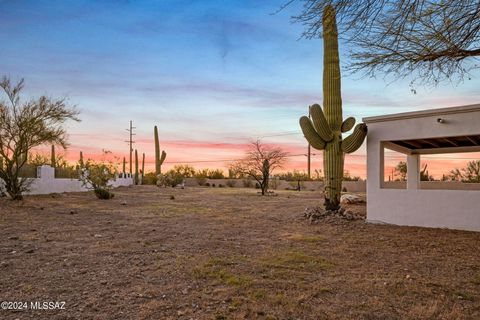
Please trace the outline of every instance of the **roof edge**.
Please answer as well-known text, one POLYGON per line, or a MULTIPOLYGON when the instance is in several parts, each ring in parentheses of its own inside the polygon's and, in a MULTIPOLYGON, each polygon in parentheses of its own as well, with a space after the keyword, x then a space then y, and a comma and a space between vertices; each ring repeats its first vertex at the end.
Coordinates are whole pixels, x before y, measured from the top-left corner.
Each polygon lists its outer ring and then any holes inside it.
POLYGON ((459 106, 451 107, 434 109, 430 109, 408 112, 400 113, 383 115, 379 116, 367 117, 363 118, 362 121, 368 124, 369 123, 389 121, 416 118, 440 115, 454 114, 471 112, 480 111, 480 104, 472 104, 470 105, 459 106))

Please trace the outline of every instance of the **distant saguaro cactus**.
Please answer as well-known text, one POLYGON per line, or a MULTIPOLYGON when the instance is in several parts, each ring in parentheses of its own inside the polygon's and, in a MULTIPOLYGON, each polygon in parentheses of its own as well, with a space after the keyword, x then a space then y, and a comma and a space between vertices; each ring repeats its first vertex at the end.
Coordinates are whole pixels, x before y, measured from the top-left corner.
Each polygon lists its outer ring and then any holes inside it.
POLYGON ((143 185, 144 178, 145 174, 144 168, 145 160, 145 153, 143 153, 142 160, 142 167, 141 171, 142 175, 141 184, 143 185))
POLYGON ((123 157, 123 164, 122 171, 125 178, 126 168, 126 159, 127 158, 123 157))
POLYGON ((51 166, 54 167, 56 166, 56 160, 55 151, 55 147, 53 144, 51 147, 51 166))
POLYGON ((164 151, 160 152, 160 148, 158 135, 158 131, 157 126, 154 126, 155 149, 155 169, 156 175, 161 174, 161 166, 165 160, 166 156, 166 152, 164 151))
POLYGON ((80 168, 83 168, 84 166, 83 152, 81 150, 80 152, 80 157, 79 162, 80 168))
POLYGON ((139 167, 138 160, 138 153, 136 149, 135 150, 135 174, 134 179, 135 185, 138 185, 139 167))
POLYGON ((363 123, 358 124, 351 135, 342 140, 342 133, 351 130, 355 124, 355 120, 352 116, 343 121, 342 116, 341 83, 338 47, 338 34, 335 13, 335 9, 329 5, 324 9, 323 20, 324 64, 323 73, 323 96, 324 110, 317 104, 311 105, 310 110, 312 121, 306 116, 302 116, 299 122, 304 135, 312 147, 319 150, 324 150, 323 162, 325 178, 325 209, 330 210, 337 210, 340 206, 340 199, 344 166, 344 154, 354 152, 362 145, 367 133, 367 126, 363 123))

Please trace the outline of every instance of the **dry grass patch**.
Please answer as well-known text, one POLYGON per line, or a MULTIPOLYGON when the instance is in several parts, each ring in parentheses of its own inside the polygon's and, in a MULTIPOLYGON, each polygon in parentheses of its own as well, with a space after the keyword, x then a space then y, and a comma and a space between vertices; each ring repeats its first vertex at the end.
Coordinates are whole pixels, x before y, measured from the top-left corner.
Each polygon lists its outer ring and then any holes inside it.
POLYGON ((261 258, 260 260, 263 266, 269 268, 274 268, 287 269, 307 271, 315 271, 326 270, 332 267, 333 264, 325 259, 317 255, 312 254, 297 250, 285 250, 278 252, 274 252, 261 258))

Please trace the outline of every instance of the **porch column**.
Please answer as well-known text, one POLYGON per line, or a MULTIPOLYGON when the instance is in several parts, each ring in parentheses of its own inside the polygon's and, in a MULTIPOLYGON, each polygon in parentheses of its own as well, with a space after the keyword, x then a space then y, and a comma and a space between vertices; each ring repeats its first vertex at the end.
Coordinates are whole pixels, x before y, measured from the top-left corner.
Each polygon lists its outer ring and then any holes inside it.
POLYGON ((420 189, 420 155, 418 154, 411 154, 407 155, 407 189, 420 189))

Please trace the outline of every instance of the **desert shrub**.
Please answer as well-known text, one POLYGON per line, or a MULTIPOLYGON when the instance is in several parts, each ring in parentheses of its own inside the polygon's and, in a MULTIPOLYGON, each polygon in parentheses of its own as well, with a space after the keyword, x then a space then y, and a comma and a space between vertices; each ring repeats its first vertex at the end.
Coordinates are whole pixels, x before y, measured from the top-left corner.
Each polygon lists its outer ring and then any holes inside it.
POLYGON ((278 179, 282 180, 291 181, 298 181, 298 180, 302 181, 306 181, 310 180, 307 173, 303 171, 295 170, 291 171, 293 172, 287 172, 275 175, 278 179))
POLYGON ((222 184, 219 184, 218 186, 219 188, 223 188, 226 186, 222 184))
POLYGON ((197 170, 195 174, 195 178, 200 178, 200 179, 204 178, 215 179, 224 179, 225 177, 223 171, 219 169, 209 169, 205 168, 207 169, 197 170))
POLYGON ((255 189, 260 189, 260 184, 259 183, 255 183, 255 189))
POLYGON ((291 187, 291 189, 298 190, 305 189, 305 186, 303 181, 290 181, 289 184, 291 187))
POLYGON ((108 190, 99 188, 98 189, 94 189, 94 192, 97 198, 99 199, 106 200, 110 199, 114 197, 114 194, 108 190))
POLYGON ((236 183, 236 180, 234 179, 230 179, 226 181, 226 184, 227 186, 232 188, 235 187, 236 183))
POLYGON ((270 186, 273 190, 277 190, 279 183, 279 181, 277 177, 274 177, 274 178, 270 180, 270 186))
POLYGON ((143 178, 143 184, 146 185, 156 185, 157 183, 157 177, 154 172, 149 172, 151 173, 146 173, 144 177, 143 178))
POLYGON ((197 182, 200 186, 203 186, 207 184, 207 178, 203 176, 196 176, 195 178, 197 182))
POLYGON ((171 171, 173 171, 175 174, 183 176, 185 178, 193 177, 196 175, 196 171, 195 168, 187 164, 182 164, 178 165, 175 165, 171 171))
POLYGON ((164 174, 159 174, 157 177, 157 186, 159 186, 168 187, 166 186, 174 187, 183 182, 184 178, 184 176, 177 172, 172 170, 171 170, 164 174))
POLYGON ((215 183, 212 183, 211 186, 214 187, 216 186, 215 183))
POLYGON ((345 187, 343 187, 342 190, 342 192, 347 192, 347 188, 345 187))
POLYGON ((82 182, 84 186, 88 188, 93 189, 96 196, 100 199, 111 199, 114 195, 110 192, 111 186, 110 182, 115 180, 117 174, 117 170, 115 165, 111 161, 99 162, 89 159, 84 163, 82 170, 79 178, 82 182))
POLYGON ((216 170, 209 170, 208 175, 209 178, 212 179, 224 179, 225 177, 223 171, 219 169, 214 169, 216 170))
POLYGON ((244 179, 243 182, 243 186, 246 188, 252 188, 253 186, 253 181, 250 179, 244 179))

